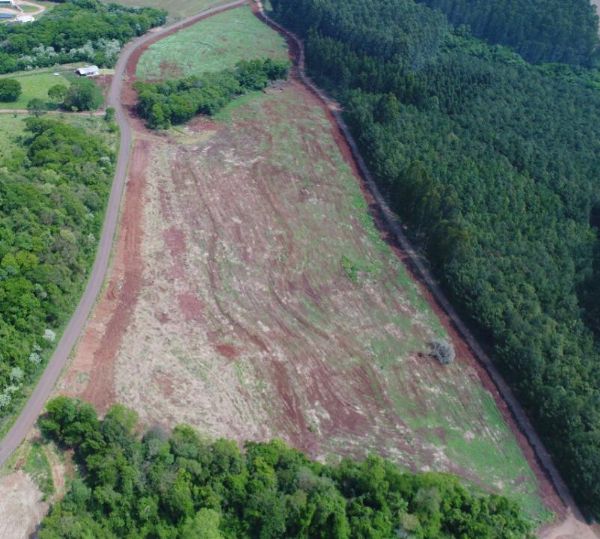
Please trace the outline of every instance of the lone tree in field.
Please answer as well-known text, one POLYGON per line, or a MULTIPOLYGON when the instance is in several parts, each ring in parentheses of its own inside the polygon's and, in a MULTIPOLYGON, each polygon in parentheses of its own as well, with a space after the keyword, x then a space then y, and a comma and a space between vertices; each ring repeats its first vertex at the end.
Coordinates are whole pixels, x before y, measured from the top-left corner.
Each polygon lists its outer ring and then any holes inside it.
POLYGON ((454 362, 456 356, 454 347, 452 343, 446 340, 435 340, 431 343, 433 356, 441 363, 445 365, 450 364, 454 362))
POLYGON ((47 110, 47 106, 45 102, 41 99, 37 98, 32 98, 27 104, 27 109, 29 113, 37 117, 43 115, 47 110))
POLYGON ((8 78, 4 79, 0 79, 0 102, 16 102, 20 95, 21 95, 22 89, 20 82, 15 79, 8 78))
POLYGON ((65 85, 61 84, 57 84, 49 88, 48 92, 48 96, 53 102, 58 103, 62 103, 66 97, 68 89, 65 85))

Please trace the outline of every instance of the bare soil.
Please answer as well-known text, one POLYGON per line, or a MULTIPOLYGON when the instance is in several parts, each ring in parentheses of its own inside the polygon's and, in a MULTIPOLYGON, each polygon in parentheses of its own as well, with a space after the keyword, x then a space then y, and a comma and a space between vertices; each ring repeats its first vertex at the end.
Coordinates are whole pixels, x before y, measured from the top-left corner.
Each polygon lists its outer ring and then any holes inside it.
POLYGON ((31 478, 24 472, 20 470, 0 478, 0 537, 8 539, 27 539, 36 529, 39 523, 48 510, 48 504, 42 500, 43 494, 31 478))

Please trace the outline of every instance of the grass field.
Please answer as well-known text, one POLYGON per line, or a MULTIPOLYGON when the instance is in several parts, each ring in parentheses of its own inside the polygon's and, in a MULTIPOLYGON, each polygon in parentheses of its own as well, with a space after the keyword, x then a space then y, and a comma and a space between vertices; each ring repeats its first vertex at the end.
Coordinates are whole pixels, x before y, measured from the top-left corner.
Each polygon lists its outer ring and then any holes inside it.
MULTIPOLYGON (((138 7, 149 7, 165 9, 168 13, 171 22, 193 15, 205 9, 222 4, 226 3, 228 0, 172 0, 167 2, 164 0, 120 0, 118 3, 129 6, 138 7)), ((109 4, 111 0, 102 0, 109 4)))
POLYGON ((30 100, 36 98, 41 99, 45 102, 49 102, 47 93, 49 88, 57 84, 61 84, 68 87, 70 84, 67 77, 62 74, 58 75, 54 75, 52 71, 45 70, 41 71, 25 72, 20 72, 3 75, 0 78, 13 78, 19 81, 22 87, 22 93, 18 100, 14 102, 0 102, 0 109, 25 109, 30 100))
POLYGON ((177 33, 152 45, 142 57, 137 67, 137 76, 142 79, 151 79, 177 77, 211 71, 216 71, 232 67, 241 59, 252 59, 267 56, 284 59, 288 57, 284 39, 259 21, 252 13, 249 6, 225 12, 177 33))

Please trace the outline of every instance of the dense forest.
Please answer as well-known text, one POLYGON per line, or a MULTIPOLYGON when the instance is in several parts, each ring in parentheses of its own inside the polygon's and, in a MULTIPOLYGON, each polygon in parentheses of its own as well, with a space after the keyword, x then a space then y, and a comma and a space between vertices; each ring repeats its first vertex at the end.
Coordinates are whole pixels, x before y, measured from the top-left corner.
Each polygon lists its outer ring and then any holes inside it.
POLYGON ((367 5, 363 0, 271 0, 276 18, 306 39, 308 69, 312 77, 341 100, 348 123, 377 182, 409 228, 410 234, 426 253, 445 289, 486 345, 529 414, 580 504, 600 518, 600 356, 596 333, 600 327, 600 251, 597 232, 600 225, 600 91, 598 72, 564 65, 531 65, 506 48, 488 45, 468 35, 463 28, 454 32, 441 13, 411 0, 374 0, 367 5))
POLYGON ((25 134, 11 156, 0 161, 0 418, 11 412, 25 388, 40 371, 61 326, 72 312, 93 259, 103 219, 103 211, 112 179, 115 155, 100 135, 91 135, 81 128, 46 118, 27 118, 25 134))
POLYGON ((512 47, 530 62, 562 62, 571 64, 588 66, 597 65, 600 58, 597 15, 589 0, 417 0, 446 14, 450 22, 457 26, 466 25, 474 35, 494 44, 500 44, 512 47))
POLYGON ((152 27, 163 24, 166 19, 166 12, 157 9, 145 8, 137 9, 114 4, 104 4, 97 0, 72 0, 54 7, 38 20, 30 24, 14 25, 0 25, 0 73, 4 73, 65 63, 81 61, 91 62, 99 66, 114 66, 121 47, 127 41, 146 32, 152 27))
POLYGON ((41 526, 40 539, 75 538, 136 538, 159 537, 164 539, 323 538, 329 539, 410 537, 415 538, 531 538, 530 529, 515 504, 502 496, 471 494, 455 477, 435 473, 415 474, 402 472, 393 464, 374 455, 361 462, 346 459, 336 466, 320 464, 278 441, 246 444, 242 453, 232 440, 205 441, 189 426, 177 426, 170 436, 157 429, 147 431, 141 438, 135 434, 137 419, 133 412, 119 405, 113 406, 101 422, 89 404, 59 396, 48 404, 48 412, 40 421, 41 431, 64 448, 72 449, 82 476, 73 480, 65 498, 53 507, 41 526))
POLYGON ((234 99, 246 93, 265 89, 271 81, 287 78, 289 66, 288 62, 276 61, 269 58, 238 62, 234 69, 228 69, 218 72, 157 83, 137 82, 134 86, 138 93, 137 109, 140 116, 147 120, 147 125, 153 129, 164 129, 173 124, 184 123, 198 114, 214 115, 234 99))

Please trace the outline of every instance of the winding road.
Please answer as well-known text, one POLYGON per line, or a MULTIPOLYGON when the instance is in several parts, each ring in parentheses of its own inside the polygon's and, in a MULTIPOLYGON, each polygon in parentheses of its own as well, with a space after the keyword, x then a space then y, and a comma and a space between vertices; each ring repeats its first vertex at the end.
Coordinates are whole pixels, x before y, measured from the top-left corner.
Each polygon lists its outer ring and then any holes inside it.
POLYGON ((102 287, 108 268, 111 252, 119 217, 121 202, 126 182, 130 156, 133 143, 133 130, 129 122, 129 115, 122 103, 121 98, 126 80, 127 70, 130 60, 147 45, 178 30, 185 28, 201 20, 222 12, 245 4, 247 0, 236 0, 231 2, 212 8, 168 26, 156 29, 130 42, 123 48, 118 61, 107 99, 107 105, 113 107, 116 112, 115 118, 120 128, 120 142, 116 170, 106 211, 105 220, 94 264, 84 293, 40 379, 12 427, 0 443, 0 466, 2 466, 23 441, 34 425, 53 389, 83 329, 102 287))

